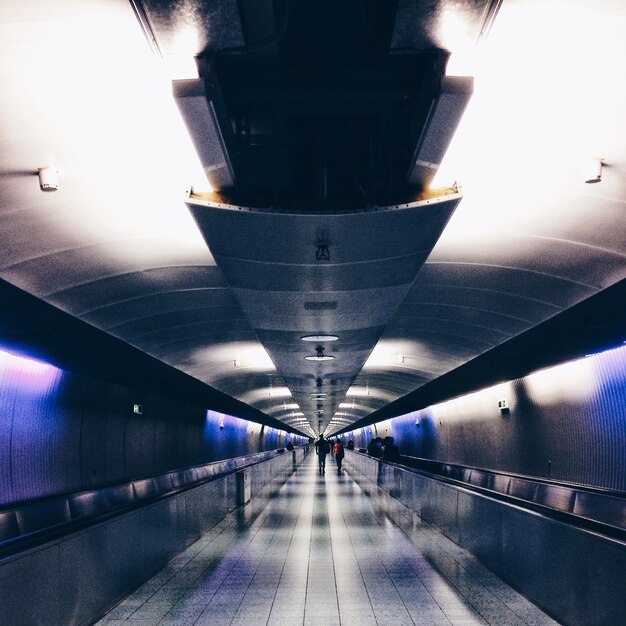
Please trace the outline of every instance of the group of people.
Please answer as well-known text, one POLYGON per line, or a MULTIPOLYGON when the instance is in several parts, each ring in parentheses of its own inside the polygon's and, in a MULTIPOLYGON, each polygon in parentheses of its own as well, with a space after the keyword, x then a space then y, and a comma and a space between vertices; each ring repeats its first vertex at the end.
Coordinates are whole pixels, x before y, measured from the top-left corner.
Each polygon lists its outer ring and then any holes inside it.
POLYGON ((375 458, 379 458, 385 461, 396 463, 400 462, 400 447, 394 443, 394 438, 390 436, 383 438, 379 437, 373 438, 369 443, 367 447, 367 454, 375 458))
MULTIPOLYGON (((337 438, 334 441, 325 439, 323 433, 316 442, 315 447, 316 453, 318 457, 319 473, 321 474, 325 473, 326 457, 330 452, 334 456, 337 466, 338 473, 340 473, 344 456, 345 456, 344 447, 341 439, 337 438)), ((399 445, 395 444, 393 436, 388 436, 384 438, 379 437, 373 438, 369 443, 367 449, 367 454, 372 457, 377 458, 394 463, 400 463, 401 458, 399 445)), ((354 443, 350 439, 346 446, 347 449, 354 450, 354 443)))
MULTIPOLYGON (((343 443, 338 437, 334 441, 325 439, 323 434, 321 434, 315 445, 316 454, 318 455, 318 460, 319 474, 325 474, 326 457, 330 452, 334 456, 337 466, 337 472, 341 473, 343 459, 345 455, 343 443)), ((346 446, 347 449, 354 450, 354 443, 350 439, 346 446)))

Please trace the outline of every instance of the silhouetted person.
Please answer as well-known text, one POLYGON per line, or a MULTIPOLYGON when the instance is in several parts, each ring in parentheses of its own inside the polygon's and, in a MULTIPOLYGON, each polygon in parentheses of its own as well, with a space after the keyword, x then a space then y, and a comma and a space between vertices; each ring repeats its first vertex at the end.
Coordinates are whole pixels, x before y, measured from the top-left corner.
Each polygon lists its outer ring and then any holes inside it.
POLYGON ((383 443, 381 437, 377 437, 372 439, 368 445, 367 451, 369 456, 376 458, 382 458, 383 454, 383 443))
POLYGON ((355 448, 354 443, 352 439, 350 439, 347 444, 346 448, 349 450, 354 450, 355 448))
POLYGON ((315 444, 316 454, 318 455, 319 473, 321 474, 325 472, 326 455, 330 452, 330 447, 328 441, 324 439, 323 433, 315 444))
POLYGON ((388 435, 385 439, 383 457, 382 455, 383 460, 395 463, 400 463, 400 450, 399 446, 394 443, 394 438, 388 435))
POLYGON ((294 446, 292 442, 290 440, 286 446, 288 451, 292 451, 294 450, 294 446))
POLYGON ((333 449, 335 459, 339 473, 341 472, 342 462, 345 455, 344 448, 342 442, 338 439, 337 439, 333 449))

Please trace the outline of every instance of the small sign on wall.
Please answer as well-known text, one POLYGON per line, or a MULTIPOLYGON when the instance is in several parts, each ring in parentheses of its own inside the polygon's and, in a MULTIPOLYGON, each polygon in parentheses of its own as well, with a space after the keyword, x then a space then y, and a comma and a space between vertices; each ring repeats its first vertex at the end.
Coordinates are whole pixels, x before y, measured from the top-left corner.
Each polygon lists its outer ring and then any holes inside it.
POLYGON ((143 412, 143 406, 139 404, 133 404, 133 413, 136 414, 142 414, 143 412))

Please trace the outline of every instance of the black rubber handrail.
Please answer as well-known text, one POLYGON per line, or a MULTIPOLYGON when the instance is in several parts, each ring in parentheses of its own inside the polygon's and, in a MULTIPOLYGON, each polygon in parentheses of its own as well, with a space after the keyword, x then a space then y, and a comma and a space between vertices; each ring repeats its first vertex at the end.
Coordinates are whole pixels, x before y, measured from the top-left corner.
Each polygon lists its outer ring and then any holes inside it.
MULTIPOLYGON (((525 509, 530 510, 563 523, 621 541, 626 543, 626 528, 614 525, 592 517, 578 515, 569 511, 565 511, 526 499, 477 485, 458 479, 449 477, 437 472, 430 471, 406 464, 406 461, 415 457, 401 456, 401 464, 387 463, 407 471, 419 474, 434 480, 483 495, 493 499, 525 509)), ((590 487, 586 489, 570 484, 524 476, 476 468, 468 467, 464 469, 479 471, 514 479, 518 479, 557 487, 561 487, 575 491, 588 492, 600 497, 604 496, 613 498, 617 495, 626 502, 623 492, 598 489, 590 487)), ((453 465, 439 462, 432 462, 439 465, 453 465)), ((380 460, 369 456, 373 460, 380 460)))
MULTIPOLYGON (((462 470, 473 470, 490 474, 532 481, 538 483, 558 486, 596 494, 626 499, 626 492, 578 483, 562 481, 546 477, 520 474, 475 466, 463 465, 441 461, 403 455, 401 455, 402 465, 413 467, 417 469, 422 469, 428 466, 435 468, 438 466, 454 467, 462 470)), ((431 473, 441 473, 436 471, 431 471, 431 473)))

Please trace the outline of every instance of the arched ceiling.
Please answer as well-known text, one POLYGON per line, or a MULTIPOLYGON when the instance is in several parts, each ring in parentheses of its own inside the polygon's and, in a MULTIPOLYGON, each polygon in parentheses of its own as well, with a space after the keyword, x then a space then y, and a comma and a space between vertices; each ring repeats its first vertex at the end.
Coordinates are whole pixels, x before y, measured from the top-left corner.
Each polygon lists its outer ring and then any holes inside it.
POLYGON ((269 416, 306 433, 338 431, 419 390, 615 285, 626 277, 626 90, 623 79, 626 51, 626 13, 621 2, 486 0, 429 2, 234 2, 91 0, 5 0, 0 13, 0 278, 269 416), (223 135, 204 152, 172 95, 173 79, 209 80, 215 120, 223 135), (37 167, 59 168, 59 190, 49 194, 38 189, 37 167), (586 184, 582 166, 596 156, 605 160, 600 183, 586 184), (458 128, 436 107, 460 96, 443 112, 464 113, 458 128), (306 344, 303 334, 336 334, 337 341, 306 344), (305 361, 320 345, 333 362, 305 361), (454 76, 472 76, 473 92, 465 110, 470 83, 454 76))

